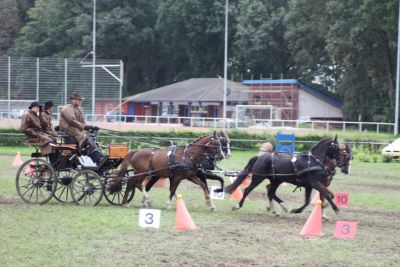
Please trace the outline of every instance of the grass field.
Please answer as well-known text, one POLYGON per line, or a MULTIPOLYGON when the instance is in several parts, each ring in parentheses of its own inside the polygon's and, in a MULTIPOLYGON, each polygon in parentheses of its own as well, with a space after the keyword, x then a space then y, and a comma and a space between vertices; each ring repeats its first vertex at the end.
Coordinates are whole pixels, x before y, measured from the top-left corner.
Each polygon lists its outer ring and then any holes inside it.
MULTIPOLYGON (((278 217, 266 212, 264 196, 266 181, 252 193, 242 209, 237 211, 230 210, 236 202, 231 200, 213 201, 219 211, 211 212, 207 210, 201 189, 185 181, 178 190, 183 196, 187 207, 198 228, 192 231, 178 231, 174 229, 175 210, 167 211, 164 204, 168 194, 167 188, 156 188, 151 191, 153 207, 161 210, 161 229, 139 229, 138 222, 140 191, 130 205, 122 207, 111 206, 104 200, 96 207, 82 207, 71 204, 61 204, 53 200, 44 205, 29 205, 22 202, 16 193, 14 181, 17 168, 10 166, 15 155, 13 150, 2 151, 0 158, 0 266, 205 266, 400 266, 400 163, 367 163, 353 162, 350 175, 337 174, 331 186, 334 191, 350 193, 350 206, 342 208, 338 216, 328 209, 331 222, 324 222, 323 229, 325 236, 321 238, 301 238, 299 233, 311 211, 311 205, 301 214, 282 214, 278 217), (358 230, 355 240, 333 239, 333 233, 336 220, 358 221, 358 230)), ((290 208, 298 207, 303 203, 304 191, 292 193, 294 187, 288 186, 279 188, 278 193, 290 208)), ((255 153, 238 152, 220 164, 225 169, 238 170, 246 164, 248 158, 255 153)))

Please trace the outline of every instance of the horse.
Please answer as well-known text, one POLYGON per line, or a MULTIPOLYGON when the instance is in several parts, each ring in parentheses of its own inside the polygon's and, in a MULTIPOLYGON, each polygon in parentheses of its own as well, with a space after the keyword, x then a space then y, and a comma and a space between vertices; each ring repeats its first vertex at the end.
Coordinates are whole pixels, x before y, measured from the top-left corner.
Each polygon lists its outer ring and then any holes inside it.
MULTIPOLYGON (((205 184, 208 189, 207 179, 212 180, 216 180, 220 182, 220 188, 214 190, 215 193, 223 192, 224 184, 224 179, 210 171, 215 170, 217 160, 212 156, 206 153, 203 156, 198 169, 195 175, 200 178, 205 184)), ((230 140, 227 134, 221 131, 216 135, 221 143, 222 148, 225 158, 229 158, 231 155, 230 144, 230 140)), ((146 191, 149 192, 154 184, 162 177, 153 177, 146 186, 146 191)), ((172 177, 168 177, 171 179, 174 179, 172 177)))
MULTIPOLYGON (((326 159, 325 168, 328 174, 325 179, 322 180, 323 186, 324 184, 329 195, 333 198, 335 197, 335 194, 329 189, 328 188, 330 185, 336 172, 336 167, 340 167, 342 173, 347 174, 351 173, 350 172, 350 168, 352 157, 352 150, 350 145, 346 143, 347 144, 342 144, 339 146, 341 150, 340 154, 340 158, 338 163, 337 166, 336 166, 335 162, 334 162, 328 158, 326 159)), ((323 195, 320 195, 320 199, 322 203, 323 212, 322 217, 329 220, 329 218, 326 214, 324 208, 326 207, 326 203, 325 199, 323 195)))
MULTIPOLYGON (((239 209, 242 207, 246 197, 253 189, 265 179, 270 179, 270 187, 268 193, 268 197, 273 199, 281 204, 283 201, 277 197, 275 193, 277 188, 282 182, 286 182, 306 188, 306 199, 305 204, 301 207, 290 212, 295 213, 300 213, 309 203, 309 199, 313 188, 319 191, 328 201, 337 214, 340 211, 332 200, 325 187, 321 182, 327 175, 324 165, 327 158, 331 159, 336 164, 340 159, 340 150, 336 135, 335 139, 328 138, 322 140, 315 145, 308 154, 273 153, 267 152, 265 154, 251 158, 243 170, 232 184, 225 188, 225 192, 232 193, 242 182, 251 171, 252 173, 252 180, 250 184, 244 191, 243 197, 238 204, 233 209, 239 209)), ((281 205, 286 212, 287 208, 281 205)))
MULTIPOLYGON (((336 173, 336 167, 340 168, 342 173, 347 174, 349 173, 349 168, 351 161, 352 156, 352 152, 351 148, 349 144, 339 144, 340 151, 339 160, 337 164, 332 160, 327 157, 325 161, 325 168, 326 174, 321 181, 322 185, 324 185, 326 190, 331 197, 334 198, 334 193, 330 190, 328 188, 330 185, 333 178, 336 173)), ((277 200, 278 204, 280 204, 283 210, 287 213, 287 208, 283 205, 283 201, 276 196, 276 191, 280 184, 280 183, 279 178, 278 181, 273 181, 269 184, 266 187, 270 205, 267 210, 273 212, 271 213, 276 214, 276 212, 273 204, 273 200, 277 200), (271 192, 271 188, 274 188, 274 182, 279 183, 276 187, 275 192, 271 192)), ((326 205, 324 196, 320 193, 320 199, 322 203, 323 209, 326 205)), ((323 212, 323 216, 325 219, 329 219, 324 210, 323 212)))
POLYGON ((143 192, 142 202, 142 206, 147 207, 151 206, 149 195, 146 187, 153 177, 170 177, 170 194, 167 203, 167 209, 171 209, 171 201, 175 193, 178 186, 182 180, 187 179, 192 182, 201 186, 203 190, 208 208, 211 210, 216 210, 210 199, 208 188, 200 178, 195 175, 202 158, 205 153, 211 155, 218 160, 225 158, 220 140, 214 130, 213 134, 200 137, 186 147, 177 147, 172 151, 156 148, 147 148, 129 152, 120 165, 118 176, 123 177, 127 171, 130 164, 133 167, 134 175, 130 177, 127 182, 127 188, 124 195, 122 203, 126 205, 130 191, 137 187, 143 192))

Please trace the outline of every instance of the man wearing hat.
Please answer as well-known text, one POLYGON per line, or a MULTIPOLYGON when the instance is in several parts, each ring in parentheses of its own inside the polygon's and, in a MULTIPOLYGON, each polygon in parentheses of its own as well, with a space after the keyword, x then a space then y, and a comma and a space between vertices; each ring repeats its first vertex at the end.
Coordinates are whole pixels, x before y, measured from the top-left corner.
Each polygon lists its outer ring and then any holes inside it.
POLYGON ((99 128, 95 126, 86 125, 85 121, 84 116, 80 108, 81 101, 85 99, 81 96, 80 92, 74 92, 70 98, 71 103, 62 108, 60 114, 60 118, 59 122, 60 130, 74 137, 76 141, 81 148, 84 146, 88 146, 88 156, 92 158, 93 161, 99 165, 103 160, 104 162, 104 157, 101 152, 91 138, 86 138, 83 130, 98 130, 99 128))
POLYGON ((40 113, 40 117, 42 125, 43 132, 51 136, 55 136, 56 134, 53 127, 52 121, 52 117, 53 105, 54 107, 53 101, 48 101, 44 103, 43 112, 40 113))
POLYGON ((44 156, 53 152, 53 150, 50 144, 54 140, 46 134, 42 132, 42 126, 41 121, 38 115, 41 106, 40 106, 39 102, 35 101, 30 104, 29 109, 23 116, 21 120, 21 130, 27 137, 27 141, 31 143, 39 143, 41 146, 41 152, 44 156))
POLYGON ((82 131, 86 128, 88 129, 91 127, 88 125, 86 125, 85 121, 84 116, 80 108, 81 102, 85 98, 82 98, 80 92, 74 92, 70 98, 71 103, 62 108, 60 114, 60 118, 59 122, 60 130, 74 137, 76 141, 81 146, 85 138, 84 132, 82 131))

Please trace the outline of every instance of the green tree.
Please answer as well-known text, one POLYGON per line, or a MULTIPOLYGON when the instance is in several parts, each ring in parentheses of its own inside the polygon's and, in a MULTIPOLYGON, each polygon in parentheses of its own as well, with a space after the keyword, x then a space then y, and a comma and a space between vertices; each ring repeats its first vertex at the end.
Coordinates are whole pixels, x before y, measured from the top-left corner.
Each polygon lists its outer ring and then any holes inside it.
POLYGON ((27 16, 26 12, 32 5, 33 7, 34 0, 0 0, 0 55, 6 55, 9 48, 13 45, 18 33, 25 22, 26 22, 27 16))
POLYGON ((331 58, 326 49, 326 41, 329 30, 332 23, 331 18, 328 14, 326 1, 314 0, 290 0, 288 10, 285 17, 286 31, 284 36, 291 54, 292 59, 294 62, 292 70, 295 77, 300 79, 305 82, 311 83, 317 75, 320 79, 320 82, 323 87, 331 89, 331 91, 335 91, 335 82, 338 78, 337 68, 331 58))
POLYGON ((168 0, 166 1, 161 1, 158 11, 157 32, 159 38, 162 45, 160 66, 164 73, 163 83, 169 83, 193 77, 216 77, 223 74, 224 36, 225 2, 213 0, 200 1, 182 0, 168 0))
POLYGON ((339 94, 343 97, 345 104, 344 109, 349 119, 374 120, 374 121, 389 120, 393 118, 393 100, 395 73, 396 26, 397 10, 395 1, 379 1, 375 0, 361 1, 356 0, 344 1, 331 1, 327 4, 330 14, 335 20, 328 33, 327 48, 333 60, 342 70, 337 86, 339 94))
POLYGON ((257 76, 261 74, 269 76, 271 73, 275 79, 282 73, 284 77, 289 77, 293 64, 287 44, 284 38, 286 27, 284 21, 284 15, 287 10, 287 1, 275 0, 268 1, 256 0, 241 0, 238 4, 236 32, 235 36, 234 47, 235 51, 233 60, 237 71, 243 73, 249 69, 251 73, 257 76))

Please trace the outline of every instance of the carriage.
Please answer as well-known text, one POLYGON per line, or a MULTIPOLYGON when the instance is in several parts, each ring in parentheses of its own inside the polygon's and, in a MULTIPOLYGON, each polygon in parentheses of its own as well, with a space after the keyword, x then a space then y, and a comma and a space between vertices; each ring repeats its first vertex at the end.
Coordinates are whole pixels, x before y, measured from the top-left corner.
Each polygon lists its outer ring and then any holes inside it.
MULTIPOLYGON (((108 144, 101 147, 107 151, 106 161, 99 166, 88 164, 86 152, 78 147, 76 143, 70 141, 70 136, 60 133, 56 144, 52 162, 50 162, 49 157, 45 156, 40 153, 40 145, 36 143, 25 143, 35 148, 35 152, 31 154, 31 158, 22 164, 17 172, 16 179, 16 185, 17 193, 25 203, 42 204, 47 202, 53 197, 60 202, 74 202, 79 205, 94 206, 98 204, 104 196, 109 203, 116 205, 122 205, 122 197, 125 193, 126 185, 128 174, 124 177, 118 179, 119 182, 117 188, 113 185, 113 190, 109 189, 115 179, 113 172, 119 165, 128 152, 128 146, 124 144, 108 144)), ((97 131, 91 131, 90 136, 100 148, 96 141, 97 139, 97 131)), ((133 197, 133 192, 128 198, 128 203, 133 197)))

